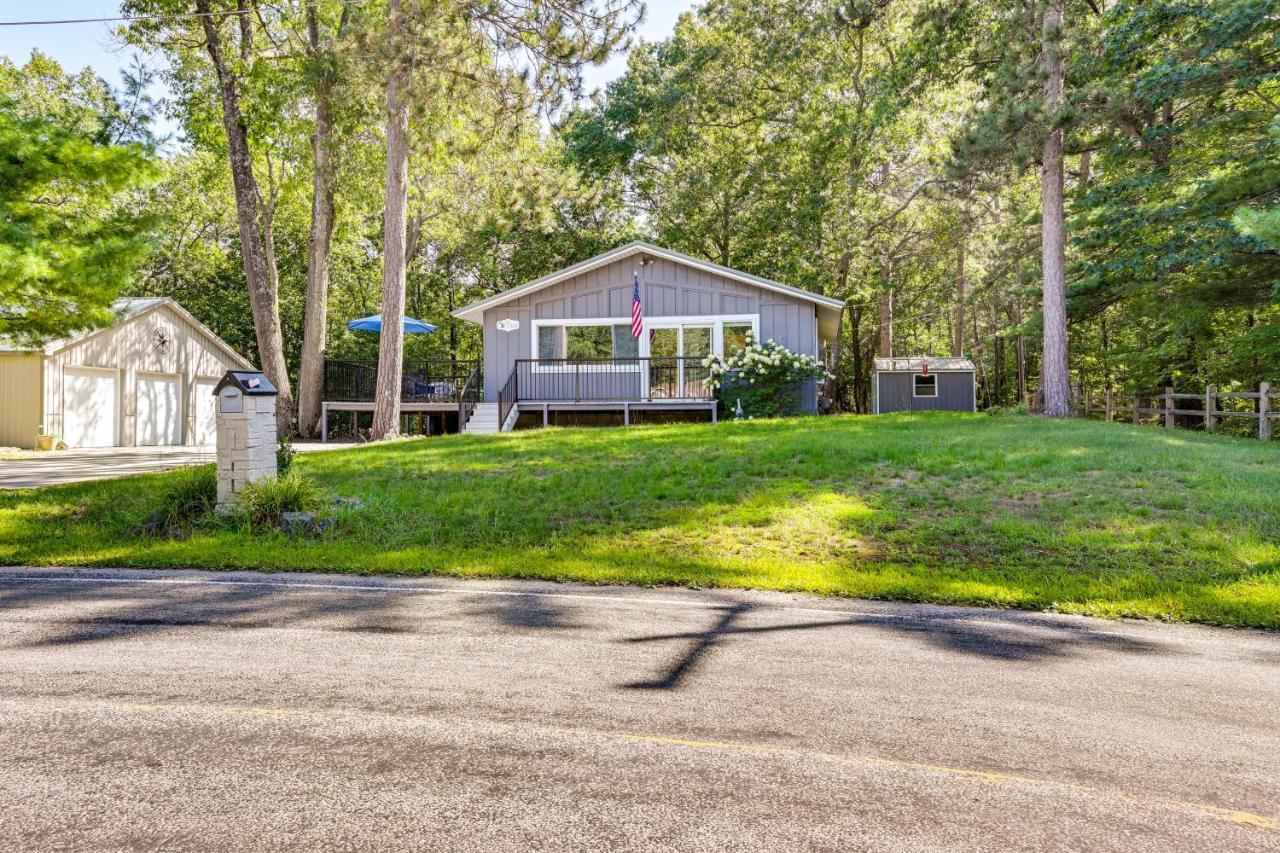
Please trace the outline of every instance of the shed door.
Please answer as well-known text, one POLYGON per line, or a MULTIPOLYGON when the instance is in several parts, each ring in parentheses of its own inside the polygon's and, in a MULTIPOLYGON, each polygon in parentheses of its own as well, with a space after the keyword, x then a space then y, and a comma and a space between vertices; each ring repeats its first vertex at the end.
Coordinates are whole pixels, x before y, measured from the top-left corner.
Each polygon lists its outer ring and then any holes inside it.
POLYGON ((70 367, 65 369, 63 381, 63 400, 64 426, 62 440, 70 447, 109 447, 117 444, 118 402, 118 374, 114 371, 70 367))
POLYGON ((217 398, 213 392, 219 379, 196 379, 193 387, 194 435, 194 445, 216 445, 216 422, 217 398))
POLYGON ((172 375, 140 375, 137 381, 137 444, 146 446, 163 445, 181 444, 181 425, 180 386, 179 377, 172 375))

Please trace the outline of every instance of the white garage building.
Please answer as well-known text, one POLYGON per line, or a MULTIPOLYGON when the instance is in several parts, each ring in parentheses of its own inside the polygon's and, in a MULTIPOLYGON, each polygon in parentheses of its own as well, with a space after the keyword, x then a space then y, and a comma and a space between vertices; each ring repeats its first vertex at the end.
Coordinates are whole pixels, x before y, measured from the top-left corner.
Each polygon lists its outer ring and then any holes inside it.
POLYGON ((19 349, 0 340, 0 446, 35 447, 37 433, 51 434, 70 447, 210 445, 216 442, 213 387, 228 369, 253 369, 249 362, 169 297, 123 298, 112 306, 117 319, 113 325, 52 342, 41 350, 19 349))

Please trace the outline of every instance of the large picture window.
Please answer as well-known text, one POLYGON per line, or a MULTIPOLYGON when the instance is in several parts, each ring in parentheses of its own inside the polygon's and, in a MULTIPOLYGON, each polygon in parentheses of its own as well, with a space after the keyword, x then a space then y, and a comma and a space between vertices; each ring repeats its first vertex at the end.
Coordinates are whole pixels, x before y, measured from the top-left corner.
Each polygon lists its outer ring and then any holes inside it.
POLYGON ((637 358, 639 354, 639 341, 633 336, 629 325, 615 324, 611 325, 546 325, 538 327, 538 359, 558 359, 585 360, 637 358))
POLYGON ((646 317, 643 339, 633 336, 630 322, 615 318, 534 321, 534 357, 544 361, 564 360, 579 362, 638 359, 643 355, 652 358, 686 357, 697 360, 710 355, 730 355, 745 350, 749 337, 759 334, 757 316, 745 315, 719 317, 713 315, 692 317, 646 317))

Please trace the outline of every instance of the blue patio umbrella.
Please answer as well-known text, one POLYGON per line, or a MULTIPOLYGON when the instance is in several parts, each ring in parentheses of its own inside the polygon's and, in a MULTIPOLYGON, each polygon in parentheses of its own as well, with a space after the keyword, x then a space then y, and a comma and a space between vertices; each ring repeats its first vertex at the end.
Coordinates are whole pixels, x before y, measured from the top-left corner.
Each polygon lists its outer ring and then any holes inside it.
MULTIPOLYGON (((357 331, 365 331, 382 332, 382 319, 380 314, 349 321, 347 325, 349 329, 357 331)), ((432 324, 410 317, 405 317, 403 322, 404 332, 408 334, 422 334, 435 332, 437 328, 432 324)))

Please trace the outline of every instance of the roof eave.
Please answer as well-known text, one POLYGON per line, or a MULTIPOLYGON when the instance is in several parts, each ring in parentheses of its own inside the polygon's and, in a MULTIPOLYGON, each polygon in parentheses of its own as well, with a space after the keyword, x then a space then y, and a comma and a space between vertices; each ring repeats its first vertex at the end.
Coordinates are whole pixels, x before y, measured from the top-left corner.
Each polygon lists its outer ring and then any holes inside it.
POLYGON ((750 285, 787 294, 833 310, 840 310, 845 306, 842 301, 700 259, 642 241, 632 241, 621 246, 511 289, 475 302, 452 312, 453 317, 479 324, 483 321, 484 312, 524 295, 611 263, 639 251, 651 253, 676 262, 701 268, 750 285))

